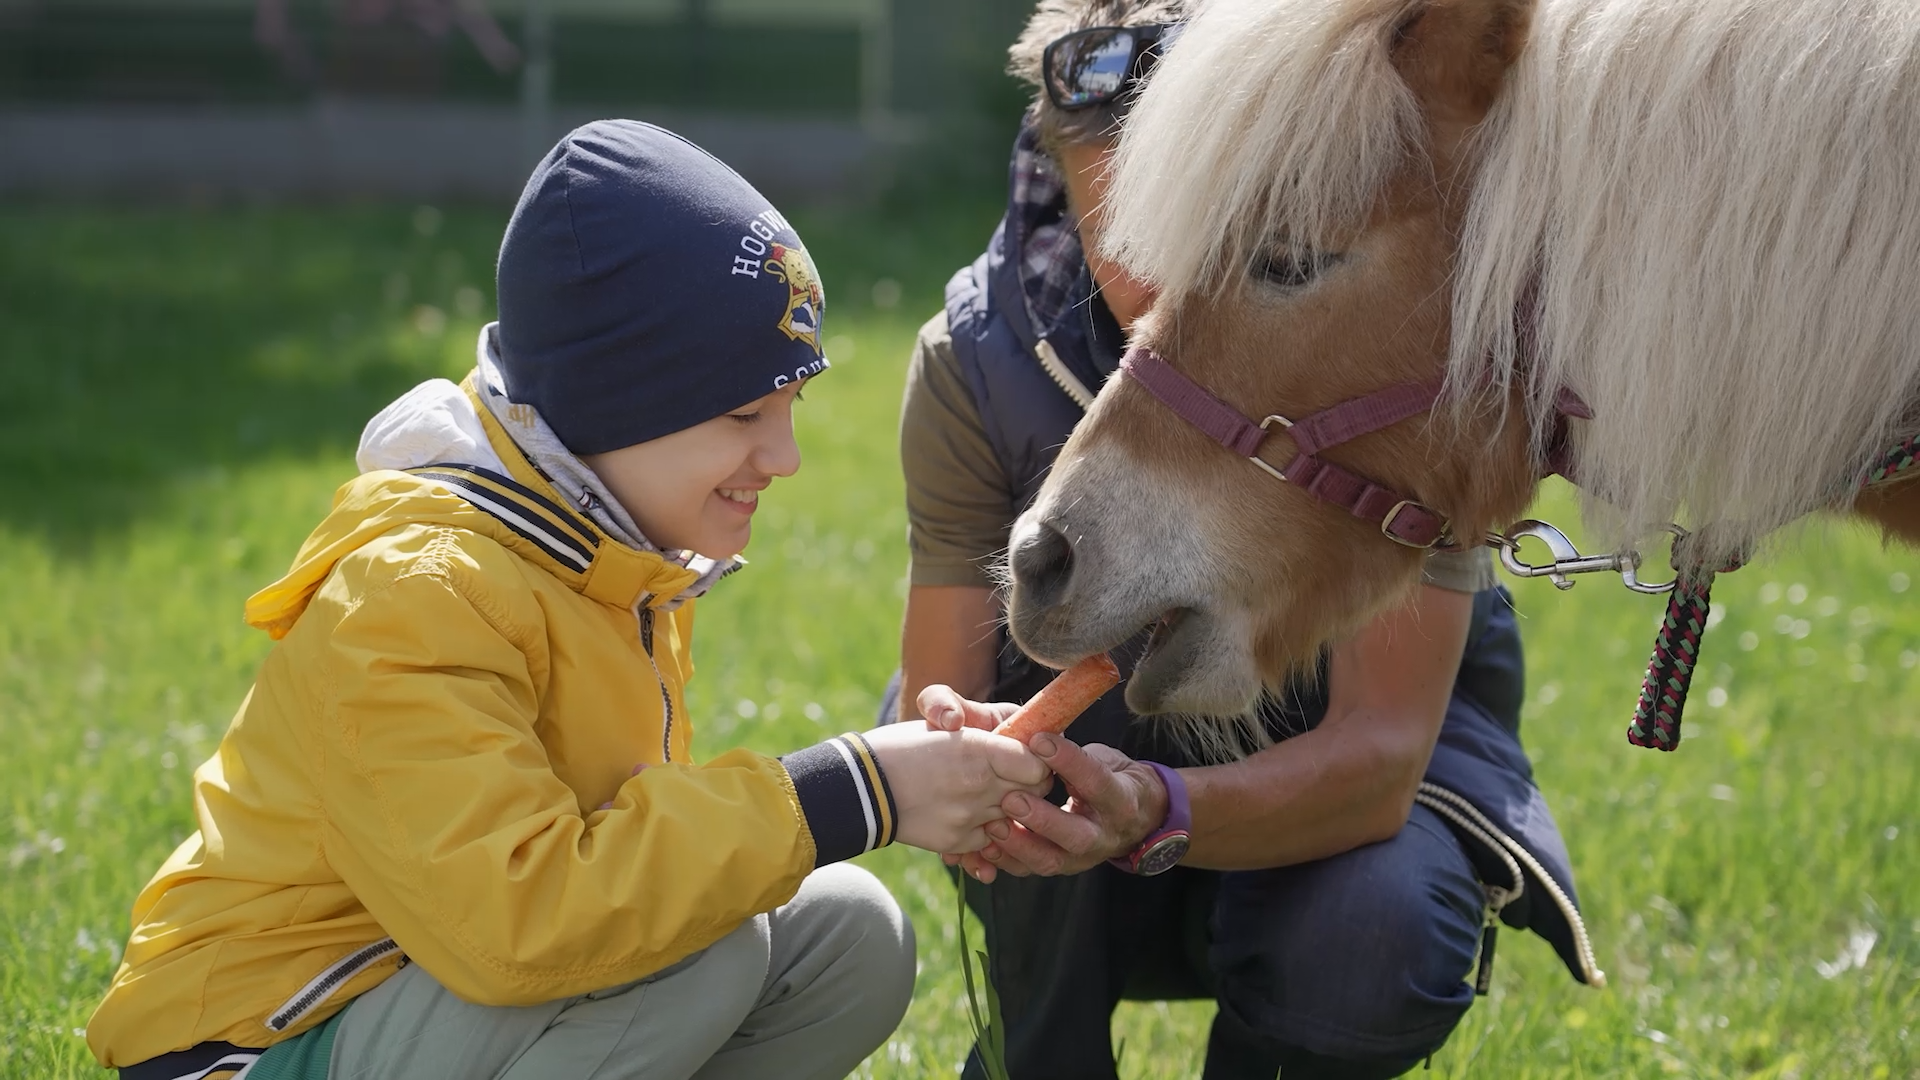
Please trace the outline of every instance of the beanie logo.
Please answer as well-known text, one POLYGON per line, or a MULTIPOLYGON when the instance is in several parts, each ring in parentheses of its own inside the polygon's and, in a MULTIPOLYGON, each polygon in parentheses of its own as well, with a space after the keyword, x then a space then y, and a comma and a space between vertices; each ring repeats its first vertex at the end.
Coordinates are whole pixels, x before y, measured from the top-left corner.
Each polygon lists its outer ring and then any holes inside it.
POLYGON ((824 307, 824 294, 817 272, 804 248, 773 243, 764 267, 768 274, 788 287, 787 306, 777 327, 791 339, 809 344, 817 355, 822 353, 821 324, 824 307))
POLYGON ((792 225, 776 210, 769 207, 748 222, 748 232, 740 237, 739 248, 747 254, 733 256, 730 274, 756 280, 764 273, 786 286, 788 291, 786 306, 777 326, 790 339, 807 343, 817 355, 823 355, 821 324, 824 308, 824 294, 818 273, 803 246, 778 242, 774 239, 779 232, 792 232, 792 225))

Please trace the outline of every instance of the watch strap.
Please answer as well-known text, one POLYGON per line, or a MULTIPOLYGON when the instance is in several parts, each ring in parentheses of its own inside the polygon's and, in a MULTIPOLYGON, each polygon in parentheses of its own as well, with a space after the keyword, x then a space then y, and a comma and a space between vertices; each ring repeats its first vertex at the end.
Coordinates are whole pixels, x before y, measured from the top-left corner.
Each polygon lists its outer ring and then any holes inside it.
POLYGON ((1184 781, 1176 770, 1161 763, 1148 761, 1142 763, 1153 769, 1160 776, 1167 798, 1167 812, 1161 823, 1134 848, 1123 856, 1109 860, 1110 864, 1129 873, 1141 873, 1140 865, 1143 858, 1170 838, 1179 837, 1183 842, 1191 833, 1191 809, 1184 781))

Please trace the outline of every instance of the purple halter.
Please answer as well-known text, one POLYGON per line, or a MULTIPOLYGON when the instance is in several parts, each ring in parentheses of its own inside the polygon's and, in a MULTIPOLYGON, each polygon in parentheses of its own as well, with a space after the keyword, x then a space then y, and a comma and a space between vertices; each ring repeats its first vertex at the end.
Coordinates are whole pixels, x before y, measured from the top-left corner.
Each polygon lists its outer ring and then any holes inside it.
POLYGON ((1317 456, 1320 452, 1430 410, 1441 393, 1442 381, 1402 384, 1349 400, 1294 421, 1276 414, 1256 423, 1171 366, 1145 346, 1128 351, 1119 367, 1174 413, 1217 442, 1272 475, 1377 526, 1388 539, 1408 547, 1428 550, 1451 542, 1448 518, 1414 499, 1317 456), (1295 455, 1284 468, 1276 468, 1258 454, 1276 424, 1294 439, 1295 455))

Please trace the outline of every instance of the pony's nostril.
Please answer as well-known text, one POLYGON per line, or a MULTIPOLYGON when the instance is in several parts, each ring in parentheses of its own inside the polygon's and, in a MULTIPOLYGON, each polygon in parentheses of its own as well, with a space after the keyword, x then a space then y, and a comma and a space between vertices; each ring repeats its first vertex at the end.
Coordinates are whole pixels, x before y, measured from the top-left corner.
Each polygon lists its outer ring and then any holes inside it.
POLYGON ((1065 591, 1073 569, 1073 552, 1071 543, 1061 532, 1043 522, 1018 540, 1011 554, 1010 564, 1016 586, 1035 604, 1047 606, 1056 602, 1065 591))

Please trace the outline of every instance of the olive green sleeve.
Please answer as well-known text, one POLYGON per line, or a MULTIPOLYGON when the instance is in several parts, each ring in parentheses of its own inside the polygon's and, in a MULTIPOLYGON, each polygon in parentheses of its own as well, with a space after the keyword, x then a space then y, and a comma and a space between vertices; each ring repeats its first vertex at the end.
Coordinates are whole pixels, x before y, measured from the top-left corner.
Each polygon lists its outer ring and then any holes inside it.
POLYGON ((944 311, 923 325, 910 360, 902 406, 900 449, 906 492, 911 585, 918 586, 993 586, 987 568, 1004 550, 1016 513, 1011 485, 988 437, 975 400, 953 350, 944 311))
POLYGON ((1483 546, 1456 552, 1436 552, 1427 558, 1423 572, 1423 580, 1427 584, 1457 592, 1475 593, 1494 587, 1497 583, 1490 550, 1483 546))

